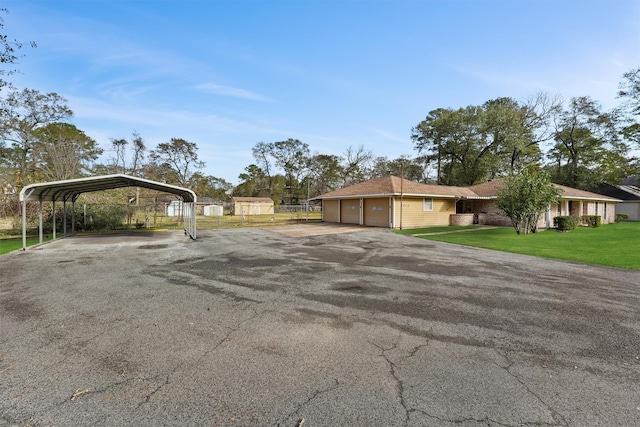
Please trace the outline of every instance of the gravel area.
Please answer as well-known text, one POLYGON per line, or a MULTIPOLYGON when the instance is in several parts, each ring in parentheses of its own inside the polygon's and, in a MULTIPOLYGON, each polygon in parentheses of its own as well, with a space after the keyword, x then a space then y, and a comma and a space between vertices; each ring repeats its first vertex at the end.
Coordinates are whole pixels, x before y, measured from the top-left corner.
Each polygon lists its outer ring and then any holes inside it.
POLYGON ((181 231, 67 238, 25 251, 0 256, 0 426, 323 426, 585 426, 640 425, 640 272, 554 261, 422 240, 372 228, 351 229, 312 224, 302 226, 199 231, 198 240, 188 240, 181 231))

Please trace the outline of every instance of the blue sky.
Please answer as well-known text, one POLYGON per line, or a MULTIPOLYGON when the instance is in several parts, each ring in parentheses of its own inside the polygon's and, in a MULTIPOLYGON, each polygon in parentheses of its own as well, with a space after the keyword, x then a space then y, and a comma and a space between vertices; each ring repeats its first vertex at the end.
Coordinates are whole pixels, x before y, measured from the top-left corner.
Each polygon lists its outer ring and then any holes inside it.
POLYGON ((0 6, 10 10, 4 18, 6 34, 23 42, 36 41, 38 48, 24 47, 18 75, 11 76, 14 85, 64 95, 75 115, 72 122, 107 149, 110 138, 128 138, 137 130, 150 148, 175 136, 195 142, 206 165, 204 172, 237 184, 239 175, 253 160, 251 149, 257 143, 295 138, 308 143, 312 152, 340 155, 347 147, 363 145, 377 156, 415 155, 409 133, 431 110, 442 107, 458 108, 506 95, 521 100, 542 90, 566 98, 589 95, 610 109, 618 104, 615 94, 623 73, 640 66, 640 1, 446 0, 271 0, 181 0, 0 0, 0 6))

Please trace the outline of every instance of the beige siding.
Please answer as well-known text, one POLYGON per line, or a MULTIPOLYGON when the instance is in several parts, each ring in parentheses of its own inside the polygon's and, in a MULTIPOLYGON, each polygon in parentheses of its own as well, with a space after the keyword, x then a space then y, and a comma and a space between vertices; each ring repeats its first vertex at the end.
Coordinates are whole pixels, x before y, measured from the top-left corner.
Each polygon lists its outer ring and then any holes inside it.
POLYGON ((234 215, 238 216, 245 215, 268 215, 266 214, 274 215, 274 207, 273 203, 269 204, 270 203, 244 202, 236 202, 234 208, 234 215))
POLYGON ((323 221, 328 222, 339 222, 339 200, 323 200, 322 217, 323 221))
POLYGON ((455 201, 452 199, 433 199, 433 209, 430 211, 423 211, 423 202, 424 198, 409 198, 405 197, 402 203, 402 208, 399 197, 395 199, 394 213, 395 211, 394 228, 400 228, 400 216, 402 210, 402 228, 412 228, 449 225, 449 214, 456 214, 455 207, 455 201))
POLYGON ((605 212, 604 207, 605 203, 603 203, 602 222, 604 224, 608 224, 613 223, 615 222, 616 208, 616 203, 611 202, 607 202, 606 205, 606 218, 605 216, 605 212))
POLYGON ((368 226, 389 227, 390 220, 390 215, 389 197, 385 197, 383 198, 366 198, 363 202, 363 223, 368 226))
POLYGON ((340 223, 359 224, 360 222, 360 199, 342 199, 340 206, 340 223))

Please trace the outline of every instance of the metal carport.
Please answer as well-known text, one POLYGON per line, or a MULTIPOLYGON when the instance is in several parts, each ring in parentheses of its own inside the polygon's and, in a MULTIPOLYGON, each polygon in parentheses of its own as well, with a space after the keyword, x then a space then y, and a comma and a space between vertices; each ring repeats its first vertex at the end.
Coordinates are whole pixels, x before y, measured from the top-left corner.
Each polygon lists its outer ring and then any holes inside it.
MULTIPOLYGON (((75 202, 82 193, 128 187, 139 187, 174 194, 180 198, 184 205, 183 211, 184 215, 184 230, 192 239, 196 239, 196 203, 197 197, 194 191, 185 188, 122 174, 106 175, 27 185, 21 190, 19 198, 22 203, 22 226, 23 250, 26 250, 26 202, 30 200, 39 200, 39 235, 40 243, 43 243, 43 202, 48 201, 53 203, 53 238, 56 238, 55 204, 58 200, 63 203, 63 215, 66 215, 66 205, 69 200, 72 204, 72 216, 75 217, 75 202)), ((72 219, 72 234, 74 231, 75 221, 72 219)), ((66 221, 64 221, 64 231, 66 235, 66 221)))

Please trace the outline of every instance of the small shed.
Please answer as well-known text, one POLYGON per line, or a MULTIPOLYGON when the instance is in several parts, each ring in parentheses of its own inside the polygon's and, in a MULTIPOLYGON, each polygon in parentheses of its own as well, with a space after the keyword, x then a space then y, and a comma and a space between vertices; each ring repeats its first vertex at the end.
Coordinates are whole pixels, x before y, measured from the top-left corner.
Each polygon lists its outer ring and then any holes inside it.
POLYGON ((182 216, 183 212, 183 205, 181 201, 173 201, 166 206, 166 213, 165 211, 166 216, 173 217, 178 216, 182 216))
POLYGON ((272 199, 263 197, 232 197, 231 210, 232 215, 236 216, 270 215, 274 215, 274 202, 272 199))
POLYGON ((223 216, 224 208, 222 205, 206 205, 208 206, 204 206, 203 212, 204 216, 223 216))

